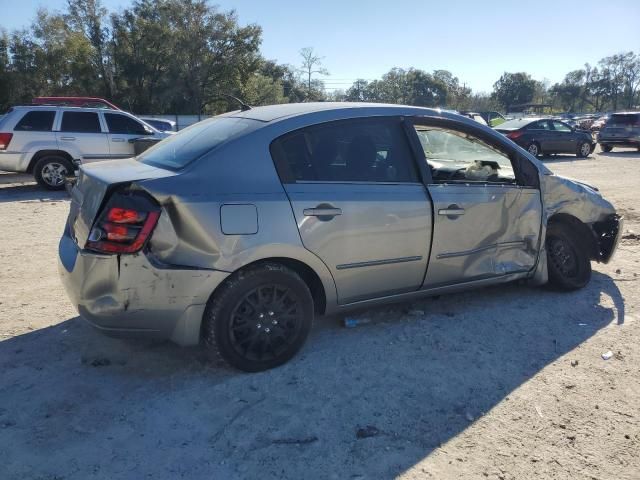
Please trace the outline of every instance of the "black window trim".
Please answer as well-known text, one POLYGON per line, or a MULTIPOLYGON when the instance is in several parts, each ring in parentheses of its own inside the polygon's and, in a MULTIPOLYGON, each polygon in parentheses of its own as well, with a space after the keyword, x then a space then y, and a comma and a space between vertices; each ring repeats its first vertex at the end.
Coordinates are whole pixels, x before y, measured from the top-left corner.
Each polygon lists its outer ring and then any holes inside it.
MULTIPOLYGON (((413 116, 411 117, 406 117, 407 124, 411 126, 410 134, 415 137, 415 141, 420 147, 413 153, 417 155, 419 165, 424 165, 426 170, 427 161, 416 131, 414 127, 417 125, 428 126, 452 130, 474 136, 505 154, 511 161, 515 176, 516 184, 514 185, 498 182, 471 182, 467 180, 463 181, 451 181, 446 183, 452 185, 474 185, 503 186, 507 188, 531 188, 540 189, 540 183, 537 168, 520 152, 515 148, 507 143, 487 133, 460 122, 440 117, 436 118, 420 116, 413 116), (532 171, 535 170, 535 184, 531 185, 524 181, 523 174, 521 169, 523 164, 527 164, 532 171)), ((430 172, 428 176, 431 185, 434 185, 430 172)))
POLYGON ((283 185, 324 184, 330 184, 343 185, 347 184, 362 185, 391 185, 395 186, 404 185, 424 185, 422 169, 416 159, 410 136, 407 131, 403 116, 397 115, 380 115, 376 116, 357 117, 342 119, 331 120, 307 125, 285 133, 275 138, 270 142, 269 149, 270 154, 280 180, 283 185), (396 124, 404 133, 403 139, 410 153, 410 166, 415 172, 417 180, 409 182, 353 181, 297 180, 292 172, 288 163, 284 158, 283 151, 275 151, 278 149, 282 149, 281 142, 288 138, 299 134, 305 130, 325 127, 328 128, 335 124, 348 124, 370 122, 379 122, 382 121, 392 124, 396 124))

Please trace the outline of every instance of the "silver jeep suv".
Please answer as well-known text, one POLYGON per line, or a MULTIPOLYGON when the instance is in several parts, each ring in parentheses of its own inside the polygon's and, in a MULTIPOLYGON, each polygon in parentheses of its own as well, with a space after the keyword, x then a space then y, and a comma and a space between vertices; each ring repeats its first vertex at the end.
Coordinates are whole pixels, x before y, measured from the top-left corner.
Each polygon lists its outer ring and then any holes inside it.
POLYGON ((68 295, 81 316, 105 332, 158 336, 187 346, 203 342, 233 366, 250 372, 282 365, 302 347, 315 316, 383 303, 402 301, 517 280, 569 290, 584 287, 591 277, 591 261, 608 262, 616 249, 622 219, 594 187, 554 175, 542 163, 504 136, 466 117, 437 110, 404 106, 338 103, 309 103, 260 107, 214 117, 186 129, 132 159, 83 165, 73 190, 68 221, 59 246, 59 270, 68 295))
POLYGON ((15 106, 0 121, 0 170, 15 172, 32 173, 39 184, 50 189, 63 189, 65 176, 72 175, 78 164, 99 160, 133 157, 135 151, 134 141, 141 138, 151 142, 160 140, 168 135, 159 131, 126 112, 91 108, 44 106, 15 106))

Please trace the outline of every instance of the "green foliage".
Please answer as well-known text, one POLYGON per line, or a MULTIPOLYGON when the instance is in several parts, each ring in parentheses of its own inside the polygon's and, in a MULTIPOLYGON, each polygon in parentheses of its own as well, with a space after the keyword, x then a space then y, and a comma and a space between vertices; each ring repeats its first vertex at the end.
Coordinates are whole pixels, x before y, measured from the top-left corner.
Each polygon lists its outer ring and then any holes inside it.
POLYGON ((492 97, 509 112, 512 107, 531 102, 534 98, 537 86, 537 82, 528 74, 523 72, 515 73, 507 73, 506 71, 494 85, 494 90, 492 97))

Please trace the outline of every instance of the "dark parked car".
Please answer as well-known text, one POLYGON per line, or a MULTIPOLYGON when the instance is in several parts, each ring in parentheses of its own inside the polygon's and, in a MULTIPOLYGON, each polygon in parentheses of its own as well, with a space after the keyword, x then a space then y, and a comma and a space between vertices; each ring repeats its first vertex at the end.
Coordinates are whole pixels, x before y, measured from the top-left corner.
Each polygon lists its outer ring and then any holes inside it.
POLYGON ((600 131, 598 141, 603 151, 607 152, 611 151, 614 146, 623 147, 636 147, 640 152, 640 112, 625 112, 612 114, 600 131))
POLYGON ((566 123, 558 120, 538 118, 526 118, 507 121, 497 127, 496 131, 502 133, 533 155, 538 156, 543 154, 562 153, 572 153, 581 158, 587 157, 595 149, 595 143, 590 133, 570 126, 566 123))

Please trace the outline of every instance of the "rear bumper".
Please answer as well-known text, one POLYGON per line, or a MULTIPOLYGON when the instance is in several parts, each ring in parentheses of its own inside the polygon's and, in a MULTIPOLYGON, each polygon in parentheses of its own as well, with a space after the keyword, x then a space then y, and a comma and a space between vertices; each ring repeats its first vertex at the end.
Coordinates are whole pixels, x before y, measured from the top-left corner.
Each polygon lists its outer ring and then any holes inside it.
POLYGON ((26 172, 27 168, 23 166, 24 164, 23 158, 25 154, 18 152, 0 152, 0 170, 12 172, 26 172))
POLYGON ((623 217, 616 214, 608 216, 605 220, 594 223, 592 227, 595 234, 598 245, 598 260, 604 263, 608 263, 611 259, 618 245, 623 229, 623 217))
POLYGON ((207 301, 214 290, 229 274, 221 271, 170 267, 151 260, 147 254, 141 253, 133 255, 101 255, 80 250, 66 229, 60 241, 58 263, 61 280, 72 303, 84 319, 105 333, 120 336, 139 336, 166 339, 170 339, 181 345, 193 345, 199 342, 201 321, 207 301))

